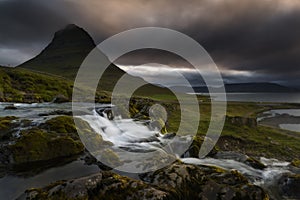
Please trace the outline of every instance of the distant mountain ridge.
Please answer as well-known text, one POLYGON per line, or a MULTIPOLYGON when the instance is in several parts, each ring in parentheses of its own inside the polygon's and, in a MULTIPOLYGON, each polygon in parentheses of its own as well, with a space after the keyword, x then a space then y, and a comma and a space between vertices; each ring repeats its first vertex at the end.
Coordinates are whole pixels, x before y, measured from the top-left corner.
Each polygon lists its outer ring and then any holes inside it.
MULTIPOLYGON (((275 83, 261 82, 259 83, 239 83, 225 84, 225 89, 227 93, 264 93, 262 92, 270 93, 274 93, 279 92, 277 93, 294 92, 300 92, 298 89, 292 88, 275 83)), ((194 86, 193 88, 195 93, 207 93, 209 92, 207 87, 203 86, 194 86)), ((190 88, 183 86, 173 86, 172 88, 177 91, 180 92, 191 92, 191 88, 190 88)))

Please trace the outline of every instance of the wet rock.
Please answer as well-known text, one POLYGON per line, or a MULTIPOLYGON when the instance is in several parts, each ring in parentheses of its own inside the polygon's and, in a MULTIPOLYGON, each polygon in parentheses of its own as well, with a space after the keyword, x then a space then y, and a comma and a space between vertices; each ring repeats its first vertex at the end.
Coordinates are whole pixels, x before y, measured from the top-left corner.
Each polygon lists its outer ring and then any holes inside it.
POLYGON ((12 135, 12 134, 14 131, 13 129, 17 127, 18 125, 18 124, 13 122, 13 121, 18 118, 17 117, 12 116, 8 116, 4 117, 0 117, 0 138, 1 140, 5 140, 9 139, 12 135))
POLYGON ((72 115, 72 111, 59 110, 56 110, 52 111, 48 113, 40 113, 39 116, 43 116, 56 115, 64 115, 71 116, 72 115))
POLYGON ((163 137, 163 139, 171 139, 175 137, 176 135, 176 133, 166 133, 163 137))
POLYGON ((233 199, 255 199, 259 200, 264 199, 268 199, 268 196, 263 189, 257 186, 251 185, 245 177, 235 170, 231 171, 227 171, 216 167, 199 166, 184 164, 177 162, 169 166, 154 172, 147 173, 139 176, 141 179, 150 184, 170 193, 170 196, 175 199, 222 199, 226 200, 233 199))
POLYGON ((16 110, 18 108, 13 105, 8 105, 10 106, 7 106, 3 109, 6 110, 16 110))
POLYGON ((155 142, 160 142, 160 140, 155 136, 149 136, 151 137, 144 138, 140 138, 136 140, 133 140, 130 142, 135 143, 142 143, 146 142, 144 143, 155 142))
POLYGON ((241 162, 250 166, 256 169, 265 169, 266 167, 265 165, 256 159, 248 156, 244 154, 236 152, 232 152, 230 151, 226 152, 222 151, 224 152, 217 152, 213 157, 217 159, 225 159, 234 160, 240 162, 241 162))
POLYGON ((70 102, 69 98, 63 95, 59 95, 55 97, 52 101, 54 103, 63 103, 70 102))
POLYGON ((24 199, 32 200, 35 199, 60 199, 62 200, 67 199, 130 199, 135 200, 145 199, 160 200, 167 199, 168 193, 155 188, 140 181, 131 179, 127 177, 121 176, 111 172, 102 172, 86 177, 75 179, 68 181, 63 181, 57 182, 43 188, 33 189, 27 190, 23 196, 24 199))
POLYGON ((149 130, 157 130, 163 134, 167 134, 168 132, 166 128, 166 127, 165 123, 163 119, 160 118, 152 121, 151 121, 149 125, 147 126, 151 129, 149 130))
POLYGON ((110 106, 102 106, 104 107, 100 107, 96 108, 96 112, 101 116, 110 119, 108 120, 112 120, 114 119, 114 115, 113 110, 114 107, 110 106))
POLYGON ((50 119, 43 123, 39 125, 39 128, 42 129, 46 130, 48 132, 52 132, 62 136, 69 136, 76 140, 79 139, 79 136, 78 136, 76 127, 74 122, 73 117, 69 116, 59 116, 50 119))
POLYGON ((21 137, 15 141, 15 143, 9 146, 9 148, 12 154, 13 160, 13 164, 18 164, 48 160, 75 155, 83 152, 84 148, 83 144, 79 141, 74 140, 68 136, 62 136, 52 135, 42 130, 38 129, 29 129, 21 132, 21 137))
POLYGON ((298 159, 294 159, 293 161, 292 159, 291 166, 295 167, 300 168, 300 160, 298 159))
POLYGON ((207 155, 208 156, 212 156, 216 154, 218 150, 217 149, 212 143, 211 139, 207 137, 201 136, 194 136, 193 139, 192 143, 189 148, 184 154, 184 157, 188 157, 199 158, 199 153, 201 148, 203 148, 204 148, 204 151, 209 151, 207 155), (202 147, 202 145, 205 139, 206 139, 207 142, 206 143, 207 146, 204 146, 202 147), (213 147, 210 151, 210 147, 213 146, 213 147))
POLYGON ((291 174, 287 173, 287 174, 282 175, 278 181, 278 188, 280 193, 284 198, 293 199, 300 199, 300 189, 299 191, 300 185, 300 175, 291 174))

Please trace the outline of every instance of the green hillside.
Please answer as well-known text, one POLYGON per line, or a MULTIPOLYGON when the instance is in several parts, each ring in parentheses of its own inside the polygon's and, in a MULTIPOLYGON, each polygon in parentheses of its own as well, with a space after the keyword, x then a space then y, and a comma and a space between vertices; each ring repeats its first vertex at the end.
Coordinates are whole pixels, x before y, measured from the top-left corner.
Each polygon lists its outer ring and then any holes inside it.
POLYGON ((0 67, 0 101, 11 102, 41 102, 50 101, 54 98, 59 95, 63 95, 69 98, 71 97, 72 89, 72 82, 66 79, 56 76, 34 72, 29 70, 18 68, 0 67))

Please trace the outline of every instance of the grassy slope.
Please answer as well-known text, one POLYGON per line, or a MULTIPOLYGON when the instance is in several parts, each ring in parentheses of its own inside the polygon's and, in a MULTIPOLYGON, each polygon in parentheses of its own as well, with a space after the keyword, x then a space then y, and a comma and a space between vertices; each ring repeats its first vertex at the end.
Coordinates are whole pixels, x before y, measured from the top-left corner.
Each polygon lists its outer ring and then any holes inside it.
MULTIPOLYGON (((289 132, 267 127, 259 126, 255 128, 234 125, 227 122, 222 133, 220 145, 222 149, 222 137, 229 137, 229 143, 234 144, 225 150, 233 150, 243 152, 255 156, 260 156, 275 157, 290 160, 300 155, 300 140, 295 139, 289 132)), ((24 101, 27 95, 30 99, 46 101, 51 101, 54 96, 61 94, 71 97, 72 87, 72 81, 56 76, 51 76, 47 74, 43 74, 20 68, 15 69, 3 67, 0 70, 0 90, 1 98, 7 101, 24 101)), ((178 103, 176 97, 168 90, 151 85, 146 85, 138 90, 134 96, 137 97, 146 97, 157 101, 167 107, 173 107, 172 111, 168 113, 168 131, 176 131, 179 125, 180 119, 180 112, 178 103)), ((297 105, 289 104, 263 104, 251 103, 229 102, 227 109, 227 115, 232 116, 255 117, 260 112, 274 108, 286 108, 297 107, 297 105)), ((201 119, 197 135, 205 135, 210 121, 210 104, 209 100, 200 97, 201 100, 205 100, 200 104, 201 119)), ((120 77, 115 74, 107 72, 101 83, 107 87, 109 91, 114 86, 114 82, 120 77)), ((191 104, 186 111, 191 115, 196 114, 191 104)), ((184 125, 187 134, 189 134, 190 124, 188 123, 184 125)), ((186 95, 187 101, 189 97, 186 95)))
POLYGON ((59 95, 63 95, 70 98, 72 91, 72 82, 63 78, 51 75, 39 73, 24 69, 18 68, 0 67, 0 97, 1 101, 16 102, 34 102, 51 101, 55 96, 59 95))
MULTIPOLYGON (((292 132, 270 127, 267 127, 259 125, 255 127, 251 127, 244 125, 232 124, 227 120, 221 134, 221 137, 218 143, 219 148, 223 150, 237 151, 243 153, 256 157, 261 157, 261 156, 281 159, 282 160, 292 160, 295 158, 300 158, 300 133, 292 132), (228 146, 224 145, 228 142, 228 146)), ((228 102, 226 116, 236 116, 248 118, 256 118, 260 112, 272 109, 293 108, 299 108, 299 105, 295 104, 277 104, 255 103, 232 102, 228 102)), ((174 97, 168 95, 155 99, 165 106, 167 104, 177 107, 168 112, 168 121, 167 128, 169 132, 177 132, 180 121, 180 108, 174 97)), ((210 102, 208 101, 200 103, 200 121, 197 134, 200 135, 205 135, 207 131, 210 121, 210 116, 211 112, 210 107, 210 102)), ((185 112, 188 112, 190 116, 198 114, 193 109, 192 104, 185 112)), ((190 128, 191 123, 187 122, 188 123, 183 125, 187 133, 191 135, 190 128)))

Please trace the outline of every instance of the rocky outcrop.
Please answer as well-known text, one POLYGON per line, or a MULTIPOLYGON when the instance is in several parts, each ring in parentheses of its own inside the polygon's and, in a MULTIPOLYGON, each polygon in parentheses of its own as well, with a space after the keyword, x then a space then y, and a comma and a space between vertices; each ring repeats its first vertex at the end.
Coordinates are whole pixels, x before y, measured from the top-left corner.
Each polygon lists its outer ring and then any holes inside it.
POLYGON ((14 123, 15 118, 16 120, 17 118, 13 116, 8 116, 4 117, 0 117, 0 139, 3 140, 1 141, 6 140, 10 138, 12 133, 15 132, 12 130, 18 126, 16 125, 18 124, 14 123))
POLYGON ((221 152, 217 152, 213 157, 217 159, 225 159, 234 160, 240 162, 241 162, 252 167, 256 169, 265 169, 266 167, 265 165, 256 159, 252 157, 250 157, 244 154, 236 152, 229 152, 231 151, 226 152, 222 151, 224 152, 219 151, 221 152))
POLYGON ((295 167, 300 168, 300 159, 293 159, 291 163, 291 166, 295 167))
POLYGON ((248 126, 252 128, 258 127, 257 126, 257 122, 256 118, 247 117, 233 116, 226 116, 226 122, 228 122, 234 125, 241 126, 248 126))
POLYGON ((48 186, 44 188, 36 189, 31 189, 26 191, 22 199, 26 199, 30 200, 37 199, 59 199, 63 200, 68 199, 130 199, 134 200, 147 199, 160 200, 167 199, 168 193, 155 188, 140 181, 135 180, 109 172, 100 172, 100 173, 90 176, 72 180, 68 181, 63 181, 57 182, 48 186))
POLYGON ((6 110, 16 110, 18 108, 13 105, 8 105, 10 106, 7 106, 3 109, 6 110))
POLYGON ((278 188, 279 192, 284 198, 291 199, 300 199, 300 189, 299 191, 300 185, 300 175, 290 174, 288 173, 281 176, 278 181, 278 188))
MULTIPOLYGON (((17 165, 35 162, 45 161, 77 155, 84 151, 84 147, 80 140, 72 117, 68 116, 58 116, 50 119, 36 127, 30 120, 19 120, 15 117, 6 117, 0 118, 0 135, 3 142, 0 147, 0 152, 2 152, 2 156, 0 158, 0 164, 7 166, 10 164, 17 165)), ((85 129, 87 133, 91 128, 85 123, 85 129)), ((98 143, 103 142, 102 138, 98 137, 98 143)))
MULTIPOLYGON (((210 138, 202 136, 194 136, 191 144, 187 151, 184 153, 183 157, 186 157, 199 158, 199 153, 201 148, 209 148, 209 146, 213 146, 213 147, 209 152, 207 156, 211 156, 215 155, 218 151, 216 146, 212 144, 213 142, 210 138), (207 146, 203 146, 203 143, 206 138, 206 145, 209 145, 207 146)), ((209 151, 204 149, 206 151, 204 152, 209 151)))
POLYGON ((42 161, 49 160, 61 157, 65 157, 75 155, 83 152, 84 148, 83 144, 79 140, 74 140, 69 136, 62 136, 52 135, 47 133, 42 130, 36 129, 32 129, 21 132, 22 136, 17 140, 13 145, 9 146, 10 151, 11 151, 13 159, 13 164, 20 164, 32 162, 42 161))
POLYGON ((217 167, 199 166, 184 164, 177 162, 167 167, 157 171, 140 175, 141 179, 150 184, 156 186, 169 193, 170 197, 174 199, 239 199, 255 199, 259 200, 264 199, 268 199, 268 196, 262 188, 250 184, 244 176, 234 170, 230 171, 226 171, 217 167))
POLYGON ((145 199, 158 200, 166 199, 170 200, 181 199, 216 199, 229 200, 233 199, 266 200, 269 198, 262 188, 249 184, 246 178, 236 171, 227 171, 215 167, 199 166, 184 164, 178 162, 157 171, 141 175, 139 176, 143 181, 136 180, 126 177, 118 175, 112 172, 102 172, 86 177, 65 181, 59 181, 43 188, 28 189, 25 193, 23 199, 86 199, 145 199))
POLYGON ((65 103, 70 101, 71 100, 67 97, 63 95, 59 95, 55 97, 52 101, 54 103, 65 103))

